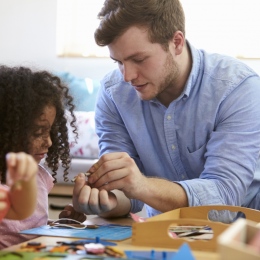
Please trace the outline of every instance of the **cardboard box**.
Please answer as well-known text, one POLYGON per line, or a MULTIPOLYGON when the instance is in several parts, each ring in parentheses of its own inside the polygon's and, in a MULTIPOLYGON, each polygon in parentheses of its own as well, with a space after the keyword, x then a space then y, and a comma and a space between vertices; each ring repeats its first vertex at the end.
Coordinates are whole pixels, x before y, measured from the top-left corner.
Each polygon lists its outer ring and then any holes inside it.
POLYGON ((260 211, 236 206, 212 205, 209 206, 202 206, 181 208, 174 210, 149 218, 144 222, 135 222, 132 226, 132 244, 137 246, 160 247, 177 249, 184 243, 188 243, 192 250, 213 251, 217 251, 218 247, 217 240, 218 236, 231 225, 218 222, 209 221, 208 215, 211 210, 228 210, 234 212, 241 212, 245 214, 247 219, 254 221, 258 219, 260 221, 260 211), (181 226, 189 225, 200 226, 209 226, 213 231, 213 238, 209 240, 196 240, 190 241, 185 238, 174 238, 170 236, 169 231, 170 227, 175 226, 181 226))
POLYGON ((257 222, 241 218, 237 220, 232 224, 221 234, 219 236, 217 240, 218 246, 218 250, 221 260, 228 260, 232 259, 239 260, 255 260, 260 259, 260 252, 258 252, 248 244, 252 239, 260 230, 259 225, 257 227, 257 222))

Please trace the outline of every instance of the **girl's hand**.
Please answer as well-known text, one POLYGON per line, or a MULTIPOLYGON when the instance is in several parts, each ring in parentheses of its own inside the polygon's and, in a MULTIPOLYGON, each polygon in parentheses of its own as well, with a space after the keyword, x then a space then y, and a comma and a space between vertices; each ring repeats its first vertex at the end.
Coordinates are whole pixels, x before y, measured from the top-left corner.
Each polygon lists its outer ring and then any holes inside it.
POLYGON ((15 153, 11 153, 6 154, 7 174, 7 185, 11 187, 12 187, 14 184, 16 189, 21 189, 21 186, 19 182, 22 181, 26 182, 30 180, 31 180, 31 178, 35 177, 38 169, 37 163, 36 162, 32 156, 23 152, 15 153))

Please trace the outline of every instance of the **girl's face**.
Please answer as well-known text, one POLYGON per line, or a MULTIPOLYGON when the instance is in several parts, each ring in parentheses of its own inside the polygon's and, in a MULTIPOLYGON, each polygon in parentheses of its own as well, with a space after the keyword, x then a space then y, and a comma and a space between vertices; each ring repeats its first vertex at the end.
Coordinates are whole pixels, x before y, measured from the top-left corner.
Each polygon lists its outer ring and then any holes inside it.
POLYGON ((36 131, 33 132, 30 143, 29 154, 31 154, 37 162, 38 163, 44 158, 52 144, 52 141, 50 137, 50 132, 56 116, 56 108, 53 106, 49 105, 44 108, 44 109, 39 119, 37 119, 36 123, 37 127, 36 131))

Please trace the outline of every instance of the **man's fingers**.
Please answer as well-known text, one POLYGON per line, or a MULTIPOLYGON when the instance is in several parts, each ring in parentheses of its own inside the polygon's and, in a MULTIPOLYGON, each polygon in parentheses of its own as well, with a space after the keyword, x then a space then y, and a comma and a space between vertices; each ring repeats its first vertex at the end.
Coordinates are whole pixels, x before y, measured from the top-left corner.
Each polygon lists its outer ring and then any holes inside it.
POLYGON ((110 211, 111 210, 116 207, 117 203, 117 199, 114 193, 110 192, 108 192, 105 190, 101 190, 99 194, 100 204, 102 212, 110 211))
POLYGON ((85 186, 86 182, 85 175, 83 173, 79 173, 76 177, 75 179, 75 183, 73 191, 73 196, 79 197, 77 196, 79 196, 82 189, 85 186))
POLYGON ((114 179, 122 178, 122 170, 126 169, 126 167, 128 168, 133 163, 133 159, 126 153, 122 152, 118 152, 116 153, 110 153, 103 155, 100 159, 95 165, 98 165, 98 168, 89 176, 88 181, 91 185, 93 184, 96 188, 101 186, 105 183, 109 182, 114 179), (119 172, 119 176, 115 175, 115 174, 118 170, 119 172))
POLYGON ((99 214, 101 213, 101 209, 99 203, 99 190, 95 188, 92 188, 91 193, 89 199, 89 207, 92 213, 90 214, 99 214))
POLYGON ((85 185, 85 179, 84 181, 84 185, 82 185, 82 180, 76 180, 76 181, 73 192, 73 206, 76 211, 80 212, 84 212, 85 214, 89 214, 88 209, 88 202, 91 190, 91 189, 92 188, 87 185, 85 185))
POLYGON ((98 190, 97 188, 93 188, 86 184, 85 178, 85 174, 79 174, 75 181, 75 184, 73 192, 73 206, 76 211, 85 213, 86 214, 99 214, 110 210, 116 207, 117 203, 117 199, 115 195, 112 193, 111 194, 104 190, 98 190))

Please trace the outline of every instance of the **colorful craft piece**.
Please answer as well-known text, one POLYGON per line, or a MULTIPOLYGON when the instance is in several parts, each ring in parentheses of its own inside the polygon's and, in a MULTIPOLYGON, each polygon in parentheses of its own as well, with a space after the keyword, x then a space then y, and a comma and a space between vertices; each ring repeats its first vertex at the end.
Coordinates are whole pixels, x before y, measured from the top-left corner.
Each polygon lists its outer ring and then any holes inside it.
POLYGON ((153 250, 149 251, 133 251, 127 250, 126 252, 125 250, 126 257, 129 259, 144 260, 172 260, 173 258, 173 256, 177 253, 170 251, 157 251, 153 250))
POLYGON ((97 254, 103 254, 105 251, 105 246, 99 243, 88 243, 90 244, 85 244, 84 247, 86 251, 86 253, 97 254))
POLYGON ((194 257, 190 248, 188 244, 186 243, 184 243, 179 249, 176 253, 174 257, 173 256, 172 260, 195 260, 195 257, 194 257))
POLYGON ((114 242, 113 242, 101 240, 99 239, 101 238, 97 237, 94 239, 84 240, 68 241, 60 241, 56 242, 59 244, 66 245, 83 245, 89 243, 99 243, 105 246, 113 246, 118 245, 114 242))

